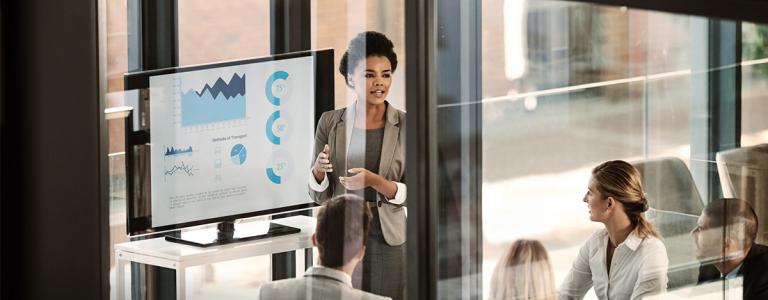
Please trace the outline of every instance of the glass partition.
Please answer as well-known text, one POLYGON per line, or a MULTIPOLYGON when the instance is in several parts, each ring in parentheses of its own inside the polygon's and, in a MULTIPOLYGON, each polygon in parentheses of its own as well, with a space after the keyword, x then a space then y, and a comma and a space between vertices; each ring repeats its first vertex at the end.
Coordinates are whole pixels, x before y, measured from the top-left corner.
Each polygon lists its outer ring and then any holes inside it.
MULTIPOLYGON (((403 1, 331 1, 319 3, 315 1, 237 1, 222 3, 199 1, 152 1, 129 0, 120 2, 106 1, 105 27, 107 39, 106 63, 108 88, 106 98, 109 151, 111 270, 112 297, 117 298, 117 279, 115 263, 115 244, 148 239, 163 239, 163 235, 128 236, 126 226, 129 191, 132 187, 130 174, 139 174, 134 179, 149 180, 149 173, 133 170, 125 149, 149 132, 150 90, 131 90, 126 88, 126 73, 173 67, 183 67, 270 56, 275 49, 273 43, 284 43, 293 51, 333 49, 333 73, 328 80, 333 80, 333 90, 322 92, 334 95, 330 108, 342 109, 354 104, 359 97, 338 70, 341 59, 352 39, 364 31, 379 31, 391 40, 400 65, 386 75, 391 87, 385 97, 397 119, 397 109, 405 110, 404 90, 405 58, 403 1), (135 128, 125 128, 130 123, 135 128)), ((126 294, 135 299, 166 299, 183 293, 187 299, 253 299, 265 283, 286 277, 302 277, 310 265, 321 265, 320 254, 316 249, 310 252, 290 251, 296 254, 278 256, 262 255, 187 268, 183 280, 187 287, 182 292, 174 288, 179 274, 167 269, 150 270, 134 265, 125 269, 126 294)), ((292 116, 284 113, 273 120, 271 142, 278 143, 282 134, 298 136, 290 127, 292 116)), ((273 96, 290 100, 291 95, 299 95, 300 86, 290 86, 290 78, 274 78, 273 96)), ((216 233, 216 223, 162 233, 180 237, 208 237, 200 233, 216 233)), ((302 185, 293 184, 292 191, 306 195, 311 194, 307 181, 312 171, 302 168, 290 175, 300 174, 302 185)), ((271 215, 236 221, 235 228, 245 227, 270 220, 271 215)), ((256 162, 255 152, 240 151, 238 165, 256 162)), ((372 220, 377 228, 379 247, 389 246, 383 239, 379 217, 372 220)), ((212 159, 214 168, 217 164, 230 168, 234 158, 224 155, 224 159, 212 159)), ((350 141, 349 147, 365 152, 366 139, 350 141)), ((264 130, 262 126, 245 134, 264 139, 264 130)), ((214 131, 234 124, 214 124, 198 130, 214 131)), ((316 159, 308 154, 293 158, 312 164, 316 159)), ((215 86, 211 80, 208 89, 227 91, 226 86, 215 86)), ((364 281, 355 274, 355 287, 362 287, 364 281)), ((149 194, 148 185, 137 187, 140 193, 149 194)), ((220 252, 212 251, 211 257, 226 260, 220 252)), ((345 160, 349 168, 366 166, 364 160, 357 166, 345 160)), ((402 177, 392 177, 391 182, 405 183, 402 177)), ((353 193, 360 189, 354 188, 333 194, 353 193)), ((187 130, 188 137, 195 140, 195 130, 187 130)), ((196 90, 203 95, 204 85, 201 81, 196 90)), ((183 109, 165 107, 169 110, 184 114, 183 109)), ((256 94, 255 90, 247 82, 249 94, 256 94)), ((398 146, 396 155, 404 155, 404 149, 398 146)), ((336 170, 343 176, 352 176, 345 170, 336 170)), ((316 202, 325 202, 330 195, 324 195, 316 202)), ((391 165, 402 168, 402 159, 391 165)), ((259 101, 260 97, 250 97, 247 101, 259 101)), ((403 243, 396 243, 399 250, 405 249, 403 243)), ((257 103, 247 102, 248 107, 257 107, 257 103)), ((273 110, 278 102, 270 98, 273 110)), ((290 136, 283 136, 283 142, 290 142, 290 136)), ((318 208, 313 208, 309 215, 316 215, 318 208)), ((403 283, 396 292, 405 292, 403 283)), ((309 134, 314 137, 316 123, 309 134)), ((366 76, 358 72, 363 82, 366 76)), ((189 151, 200 150, 184 146, 189 151)), ((315 142, 312 138, 301 143, 315 142)), ((389 142, 378 146, 390 147, 389 142)), ((366 290, 370 281, 366 276, 366 290)), ((366 206, 375 211, 377 206, 366 206)), ((258 88, 259 96, 265 91, 258 88)))
MULTIPOLYGON (((565 1, 483 0, 480 17, 456 12, 463 6, 452 1, 434 1, 437 8, 436 86, 431 91, 438 95, 435 109, 438 136, 427 144, 438 149, 433 167, 437 190, 475 186, 478 178, 451 174, 474 168, 481 169, 481 193, 466 192, 452 200, 440 195, 432 210, 438 217, 436 233, 449 232, 437 241, 438 272, 437 299, 495 298, 528 285, 566 295, 563 287, 575 281, 569 276, 589 240, 607 227, 591 214, 585 198, 595 166, 610 160, 626 160, 637 170, 649 208, 643 215, 656 229, 664 255, 657 255, 664 268, 660 297, 728 298, 745 291, 744 284, 767 276, 736 270, 724 285, 709 273, 713 270, 734 271, 727 264, 760 265, 759 260, 744 260, 754 235, 755 244, 765 243, 764 227, 734 229, 734 222, 710 228, 706 220, 734 212, 718 208, 702 217, 703 208, 723 197, 744 199, 754 210, 758 220, 768 219, 763 196, 766 135, 765 100, 768 56, 764 25, 622 7, 565 1), (546 264, 525 265, 520 240, 540 241, 548 257, 546 264), (707 245, 695 229, 703 227, 723 235, 740 246, 717 252, 723 240, 707 245), (475 228, 472 207, 481 207, 482 251, 473 252, 475 228), (478 57, 483 64, 478 75, 467 72, 478 57), (482 262, 481 272, 462 265, 479 258, 482 262), (552 277, 530 276, 530 270, 551 270, 552 277), (456 203, 457 213, 444 213, 444 205, 456 203), (473 160, 472 148, 480 146, 482 160, 473 160), (472 85, 481 81, 481 96, 474 97, 472 85), (481 48, 473 43, 473 33, 482 34, 481 48), (439 263, 441 257, 456 258, 451 266, 439 263), (480 276, 483 287, 475 289, 471 281, 480 276), (442 30, 457 22, 462 31, 442 30), (464 75, 444 79, 458 68, 464 75), (714 246, 715 258, 702 253, 714 246), (443 62, 445 57, 457 59, 455 65, 443 62), (474 118, 480 119, 480 130, 472 123, 474 118), (472 20, 481 24, 476 32, 472 20), (446 92, 459 86, 459 93, 446 92), (480 107, 480 117, 471 113, 480 107)), ((626 298, 642 291, 590 283, 584 299, 626 298)), ((591 279, 607 275, 605 260, 593 262, 604 269, 592 271, 591 279)), ((611 273, 613 282, 627 277, 611 273)), ((763 248, 753 246, 752 256, 763 248)))
POLYGON ((268 0, 227 1, 213 5, 207 1, 178 1, 179 62, 181 66, 265 56, 270 54, 270 5, 268 0))
MULTIPOLYGON (((401 292, 415 288, 408 276, 428 277, 431 297, 442 299, 495 299, 533 284, 537 294, 549 299, 569 291, 588 299, 627 298, 635 292, 649 297, 725 299, 761 297, 743 294, 763 274, 754 271, 768 238, 768 101, 768 25, 581 2, 544 0, 428 1, 424 8, 434 25, 424 40, 407 40, 434 50, 417 53, 418 66, 406 60, 406 35, 419 28, 406 28, 407 9, 418 6, 404 1, 290 1, 298 6, 280 8, 284 15, 275 15, 277 1, 254 0, 215 4, 204 1, 172 1, 173 31, 154 35, 177 39, 168 53, 144 49, 135 41, 146 28, 136 25, 137 1, 106 2, 106 70, 109 144, 111 245, 130 241, 125 229, 127 198, 126 119, 145 94, 124 88, 124 74, 138 69, 155 55, 184 66, 270 55, 272 42, 299 37, 309 50, 334 49, 333 102, 337 111, 326 114, 325 125, 342 120, 351 126, 332 130, 317 124, 311 158, 312 170, 298 170, 310 182, 295 188, 307 191, 317 203, 347 192, 361 196, 372 213, 371 251, 352 277, 352 286, 402 299, 401 292), (593 188, 594 167, 611 160, 628 161, 642 185, 635 197, 613 202, 618 208, 639 211, 656 232, 632 247, 627 235, 609 249, 604 231, 609 218, 600 214, 607 197, 589 198, 606 187, 593 188), (383 33, 390 41, 398 63, 373 61, 342 68, 342 59, 352 40, 365 30, 383 33), (626 248, 649 247, 656 240, 652 274, 643 291, 625 287, 640 281, 622 263, 632 258, 626 248), (573 268, 590 267, 592 281, 574 288, 573 268), (361 186, 354 185, 355 166, 380 174, 361 186), (333 169, 321 172, 318 158, 327 143, 333 169), (405 274, 406 267, 426 261, 430 273, 405 274), (359 104, 384 94, 386 110, 359 104), (406 99, 407 86, 419 84, 425 96, 406 99), (414 219, 430 227, 425 231, 405 233, 414 219), (430 244, 425 252, 408 252, 409 242, 430 244), (426 72, 429 82, 405 81, 415 72, 426 72), (406 170, 422 165, 418 178, 405 178, 406 170), (406 153, 425 153, 422 160, 405 162, 406 153), (409 207, 427 208, 406 217, 409 207), (604 263, 609 252, 618 268, 604 263), (288 27, 306 22, 309 30, 288 27), (421 110, 406 116, 406 106, 421 110), (585 248, 591 241, 606 248, 585 248), (371 268, 389 273, 372 275, 371 268), (361 118, 343 119, 355 112, 361 118), (400 192, 412 197, 405 202, 400 192)), ((252 299, 273 277, 275 266, 288 266, 298 278, 306 273, 305 263, 323 264, 316 247, 310 260, 302 250, 282 262, 266 255, 190 268, 186 298, 252 299)), ((147 292, 174 283, 173 278, 156 279, 128 267, 126 275, 133 283, 131 293, 134 298, 164 297, 147 292)), ((213 224, 183 231, 213 230, 213 224)), ((269 215, 240 222, 266 221, 269 215)), ((168 29, 154 24, 147 31, 168 29)))

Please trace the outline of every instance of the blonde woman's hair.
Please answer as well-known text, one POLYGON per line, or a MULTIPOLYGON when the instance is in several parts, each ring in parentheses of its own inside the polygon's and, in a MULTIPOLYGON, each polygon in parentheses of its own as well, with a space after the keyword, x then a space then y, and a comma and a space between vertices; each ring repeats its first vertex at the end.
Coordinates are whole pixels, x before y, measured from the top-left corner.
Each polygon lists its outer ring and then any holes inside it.
POLYGON ((646 237, 651 236, 660 238, 655 226, 646 219, 644 212, 650 208, 644 192, 640 172, 632 165, 626 161, 618 160, 614 160, 605 162, 595 167, 592 171, 592 176, 597 184, 597 189, 604 198, 612 197, 623 204, 624 211, 634 226, 637 234, 641 237, 646 237))
POLYGON ((517 299, 556 299, 553 271, 546 250, 539 241, 522 239, 514 242, 498 262, 492 276, 491 283, 490 299, 517 299))

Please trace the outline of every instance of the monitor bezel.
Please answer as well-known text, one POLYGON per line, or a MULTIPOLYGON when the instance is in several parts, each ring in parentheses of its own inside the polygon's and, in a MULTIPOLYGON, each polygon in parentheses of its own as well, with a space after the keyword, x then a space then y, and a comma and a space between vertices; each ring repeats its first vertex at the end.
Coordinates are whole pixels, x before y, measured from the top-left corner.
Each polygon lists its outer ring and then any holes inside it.
MULTIPOLYGON (((315 83, 315 109, 314 124, 315 128, 323 112, 333 110, 335 106, 334 93, 334 54, 333 49, 321 49, 245 59, 182 67, 176 67, 128 73, 124 74, 124 85, 126 91, 148 89, 150 77, 160 75, 175 74, 195 71, 289 59, 312 56, 314 57, 315 83)), ((133 209, 137 204, 137 197, 134 193, 134 172, 134 156, 136 151, 135 146, 149 146, 150 138, 150 129, 134 131, 134 115, 141 105, 139 103, 126 118, 126 138, 125 142, 126 172, 126 188, 127 192, 126 207, 126 231, 129 236, 142 235, 158 232, 176 230, 184 228, 240 219, 269 215, 307 209, 317 206, 315 202, 242 213, 160 226, 151 227, 151 210, 148 216, 139 216, 133 209)), ((151 202, 151 183, 148 179, 143 183, 150 187, 149 197, 151 202)))

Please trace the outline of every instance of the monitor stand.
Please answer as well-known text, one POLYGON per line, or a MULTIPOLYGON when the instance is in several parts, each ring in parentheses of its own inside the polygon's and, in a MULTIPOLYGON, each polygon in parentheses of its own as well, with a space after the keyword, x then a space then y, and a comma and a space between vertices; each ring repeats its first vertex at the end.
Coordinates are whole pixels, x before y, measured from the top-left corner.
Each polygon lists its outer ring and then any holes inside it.
POLYGON ((301 230, 297 228, 270 222, 269 229, 266 233, 257 235, 234 238, 234 221, 225 221, 217 224, 217 237, 212 243, 202 243, 183 239, 178 237, 170 236, 165 236, 165 240, 171 242, 204 248, 209 247, 234 243, 243 242, 274 237, 279 236, 299 233, 301 230))

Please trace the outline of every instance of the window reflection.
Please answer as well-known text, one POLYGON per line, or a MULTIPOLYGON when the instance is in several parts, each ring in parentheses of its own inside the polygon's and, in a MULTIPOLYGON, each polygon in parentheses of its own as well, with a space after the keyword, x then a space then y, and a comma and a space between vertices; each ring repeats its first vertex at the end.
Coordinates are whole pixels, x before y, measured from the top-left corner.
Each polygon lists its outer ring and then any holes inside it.
MULTIPOLYGON (((179 64, 183 66, 270 55, 270 0, 229 1, 220 3, 213 3, 209 1, 190 0, 178 2, 179 64)), ((311 23, 312 49, 335 48, 336 52, 334 66, 338 66, 339 60, 350 39, 360 32, 370 30, 382 31, 393 40, 397 52, 402 54, 397 72, 393 74, 393 86, 387 99, 397 107, 404 108, 405 45, 404 1, 308 1, 312 7, 310 19, 306 21, 311 23)), ((261 284, 270 280, 272 266, 269 255, 187 269, 188 282, 199 282, 191 288, 190 298, 207 298, 252 299, 255 291, 261 284)), ((128 70, 128 23, 126 10, 129 2, 123 1, 106 2, 107 56, 107 77, 110 93, 106 96, 108 108, 134 105, 131 99, 138 99, 137 91, 123 91, 123 76, 128 70)), ((128 241, 125 225, 125 133, 123 116, 108 120, 110 152, 110 226, 111 250, 115 243, 128 241)), ((343 77, 335 74, 337 107, 347 106, 347 89, 343 77)), ((300 276, 304 273, 304 252, 298 251, 296 257, 296 274, 300 276)), ((154 287, 134 286, 139 290, 148 290, 154 287)))
POLYGON ((192 0, 178 1, 179 62, 182 66, 253 57, 265 56, 270 54, 270 11, 269 0, 256 0, 226 1, 212 5, 211 1, 192 0))
MULTIPOLYGON (((755 240, 758 245, 768 243, 768 160, 766 148, 768 137, 768 53, 768 26, 756 24, 741 23, 742 61, 737 65, 741 73, 741 148, 719 152, 716 161, 692 156, 692 117, 695 113, 694 94, 702 89, 693 84, 695 74, 692 57, 704 50, 696 47, 693 29, 702 18, 618 7, 559 1, 489 0, 482 3, 483 160, 484 296, 490 297, 492 273, 513 242, 521 238, 539 239, 548 253, 557 287, 577 258, 579 246, 601 225, 591 222, 581 200, 591 167, 605 160, 620 159, 632 162, 642 173, 651 208, 646 214, 659 230, 669 255, 669 292, 687 296, 722 294, 722 284, 699 284, 701 260, 708 260, 697 255, 697 243, 690 231, 697 229, 703 208, 713 199, 697 187, 701 180, 692 164, 701 163, 716 171, 717 184, 725 197, 743 199, 752 205, 759 220, 755 240)), ((186 65, 269 54, 268 0, 251 0, 212 5, 204 1, 179 2, 180 63, 186 65), (228 15, 214 21, 203 15, 228 15)), ((379 1, 341 1, 313 2, 313 48, 343 49, 354 34, 367 30, 381 30, 393 39, 397 53, 405 53, 403 0, 391 2, 379 1)), ((122 77, 127 67, 125 1, 108 4, 107 77, 111 94, 107 95, 108 107, 126 105, 122 95, 122 77)), ((109 121, 112 238, 122 241, 124 211, 123 137, 121 121, 109 121)), ((404 67, 395 74, 391 102, 404 109, 404 67)), ((336 74, 337 107, 345 106, 347 89, 342 78, 336 74)), ((254 281, 266 281, 267 262, 255 261, 260 267, 254 281)), ((242 263, 216 267, 224 270, 241 269, 242 263)), ((218 273, 226 282, 234 274, 227 271, 218 273)), ((737 293, 746 282, 730 282, 737 293)), ((242 285, 253 284, 254 280, 246 280, 242 285)))
MULTIPOLYGON (((717 68, 741 71, 740 148, 712 152, 710 158, 693 155, 702 143, 694 137, 701 129, 692 126, 692 118, 715 119, 701 108, 701 91, 707 87, 696 82, 715 71, 699 64, 696 58, 704 54, 697 31, 704 18, 619 7, 558 1, 495 0, 483 2, 482 30, 483 34, 483 126, 483 297, 491 298, 493 269, 502 263, 510 244, 521 238, 540 240, 548 252, 558 287, 577 258, 579 248, 599 226, 590 222, 581 198, 592 167, 603 161, 617 159, 629 161, 641 171, 650 206, 647 216, 658 229, 668 253, 668 293, 685 297, 700 295, 722 296, 724 287, 699 284, 700 259, 696 254, 696 244, 690 232, 696 227, 703 209, 720 195, 700 189, 710 184, 725 197, 749 199, 759 219, 768 218, 768 200, 765 195, 768 133, 768 103, 762 101, 768 93, 768 48, 764 42, 768 32, 765 26, 745 23, 740 24, 742 48, 741 62, 717 68)), ((765 243, 767 226, 759 222, 756 243, 765 243)), ((743 284, 732 280, 727 290, 738 294, 743 284)), ((599 298, 591 291, 585 298, 599 298)))

